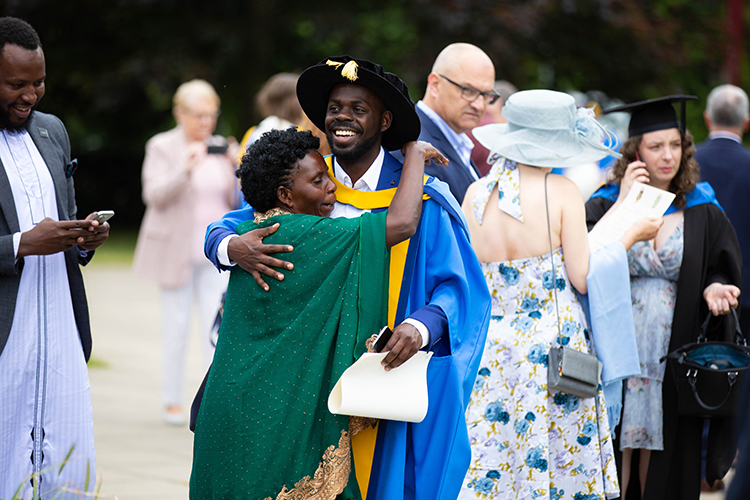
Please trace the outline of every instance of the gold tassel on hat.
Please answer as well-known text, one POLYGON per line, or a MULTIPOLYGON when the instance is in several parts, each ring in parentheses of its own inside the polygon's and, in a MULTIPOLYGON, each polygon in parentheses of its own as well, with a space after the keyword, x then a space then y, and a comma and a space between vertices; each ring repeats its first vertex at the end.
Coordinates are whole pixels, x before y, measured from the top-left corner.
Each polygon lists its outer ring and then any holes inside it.
POLYGON ((358 64, 353 60, 346 63, 342 71, 342 76, 353 82, 357 80, 358 76, 357 75, 358 64))
MULTIPOLYGON (((342 76, 353 82, 358 79, 357 70, 359 65, 353 60, 352 60, 345 64, 342 70, 342 76)), ((334 61, 329 59, 326 61, 326 65, 336 67, 334 68, 338 70, 339 67, 345 63, 334 61)))

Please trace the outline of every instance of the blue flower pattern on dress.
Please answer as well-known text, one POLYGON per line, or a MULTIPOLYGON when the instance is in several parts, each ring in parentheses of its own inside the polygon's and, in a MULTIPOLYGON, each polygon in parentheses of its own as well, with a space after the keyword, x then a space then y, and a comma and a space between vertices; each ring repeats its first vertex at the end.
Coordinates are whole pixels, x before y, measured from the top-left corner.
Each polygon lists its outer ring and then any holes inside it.
POLYGON ((582 492, 579 492, 574 495, 573 499, 576 500, 600 500, 601 498, 600 496, 592 493, 593 494, 586 494, 582 492))
POLYGON ((529 428, 529 421, 525 420, 519 420, 515 421, 514 425, 514 429, 516 433, 520 436, 522 436, 526 433, 529 428))
POLYGON ((569 320, 565 320, 562 327, 561 328, 561 334, 564 336, 570 337, 575 331, 577 325, 573 322, 569 320))
POLYGON ((605 404, 601 391, 595 398, 584 399, 547 390, 548 353, 551 347, 558 344, 557 319, 553 289, 557 291, 563 345, 585 352, 590 350, 584 314, 568 280, 561 253, 561 249, 555 250, 556 280, 549 274, 545 285, 545 273, 552 269, 549 255, 505 262, 481 263, 492 297, 491 322, 478 376, 484 383, 474 387, 466 414, 473 457, 458 500, 533 498, 572 500, 575 493, 594 494, 595 498, 616 497, 619 491, 605 404), (500 477, 489 476, 490 471, 497 471, 500 477))
POLYGON ((538 446, 528 451, 525 461, 528 467, 532 468, 537 469, 542 472, 546 471, 548 466, 548 461, 544 457, 543 452, 544 450, 543 446, 538 446))
POLYGON ((532 363, 541 364, 546 367, 548 363, 548 352, 543 344, 534 344, 530 349, 527 356, 528 360, 532 363))
POLYGON ((507 285, 512 286, 517 284, 520 278, 518 270, 512 267, 507 267, 503 264, 500 264, 498 268, 499 272, 504 278, 507 285))
POLYGON ((578 409, 580 404, 580 398, 575 395, 558 392, 554 395, 553 400, 556 405, 562 406, 565 414, 568 414, 578 409))
MULTIPOLYGON (((553 290, 553 274, 551 270, 543 273, 542 278, 542 287, 548 290, 553 290)), ((567 287, 565 278, 557 278, 554 282, 558 290, 562 292, 567 287)))
POLYGON ((485 495, 490 494, 494 485, 493 479, 485 477, 477 480, 474 480, 468 485, 476 491, 485 495))
POLYGON ((631 278, 631 290, 637 346, 641 365, 641 377, 631 377, 624 381, 623 424, 621 431, 621 446, 657 450, 663 449, 663 416, 662 387, 666 364, 659 360, 668 353, 679 277, 684 251, 684 217, 665 243, 656 250, 648 243, 638 242, 627 252, 631 278))
POLYGON ((524 223, 520 202, 520 176, 516 162, 499 157, 493 153, 492 158, 494 163, 488 174, 479 180, 472 202, 477 221, 482 224, 485 209, 492 196, 493 190, 497 187, 497 199, 498 208, 521 222, 524 223))
POLYGON ((499 422, 503 424, 508 424, 510 416, 508 412, 503 410, 502 402, 496 401, 487 405, 484 415, 487 420, 493 422, 499 422))
POLYGON ((524 312, 533 311, 537 311, 540 306, 538 298, 528 297, 528 296, 523 298, 521 306, 521 311, 524 312))
POLYGON ((590 437, 582 436, 578 436, 576 439, 576 440, 580 445, 584 446, 588 445, 591 441, 591 439, 590 437))

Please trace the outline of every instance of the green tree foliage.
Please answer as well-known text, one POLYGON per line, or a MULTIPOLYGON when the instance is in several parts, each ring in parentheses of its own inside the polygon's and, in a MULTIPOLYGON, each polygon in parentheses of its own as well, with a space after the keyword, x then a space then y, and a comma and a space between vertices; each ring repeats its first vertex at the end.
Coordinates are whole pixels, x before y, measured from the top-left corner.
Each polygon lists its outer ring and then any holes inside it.
POLYGON ((280 71, 300 71, 327 56, 345 54, 373 60, 406 79, 415 100, 421 98, 434 57, 448 42, 467 41, 483 47, 496 63, 498 79, 508 79, 521 88, 549 88, 561 90, 599 90, 628 102, 675 92, 695 93, 702 101, 689 107, 688 124, 699 140, 705 136, 701 115, 708 90, 722 81, 726 46, 726 0, 451 0, 313 2, 298 0, 280 2, 253 0, 107 0, 0 0, 3 13, 27 19, 41 35, 47 60, 47 94, 39 109, 61 116, 69 130, 74 153, 82 163, 76 178, 81 215, 100 209, 112 208, 118 213, 113 225, 138 225, 144 208, 140 200, 140 171, 146 139, 173 126, 170 98, 179 84, 192 78, 204 78, 215 86, 223 101, 218 133, 239 136, 260 119, 253 107, 253 96, 268 77, 280 71))

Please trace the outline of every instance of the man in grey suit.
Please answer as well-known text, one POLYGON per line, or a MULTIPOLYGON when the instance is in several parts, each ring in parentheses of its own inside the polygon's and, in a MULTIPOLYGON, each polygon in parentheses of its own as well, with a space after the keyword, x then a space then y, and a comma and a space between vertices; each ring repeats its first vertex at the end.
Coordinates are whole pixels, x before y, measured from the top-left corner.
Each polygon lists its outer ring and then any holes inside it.
POLYGON ((480 177, 478 169, 471 157, 473 143, 466 133, 478 125, 487 110, 487 105, 495 102, 499 96, 494 90, 495 74, 494 66, 488 55, 478 47, 465 43, 454 43, 443 49, 436 59, 427 80, 427 88, 423 99, 417 103, 416 108, 421 124, 420 140, 431 143, 449 159, 448 166, 439 166, 433 163, 425 167, 425 172, 447 183, 458 202, 462 203, 465 192, 469 185, 480 177))
MULTIPOLYGON (((86 364, 92 347, 86 298, 79 265, 87 264, 95 249, 107 239, 110 225, 91 220, 77 220, 72 176, 76 162, 71 162, 69 139, 64 126, 58 118, 34 110, 45 91, 46 69, 44 55, 38 36, 31 26, 15 17, 0 18, 0 197, 0 410, 0 498, 11 498, 21 485, 21 493, 34 490, 35 498, 65 486, 83 488, 87 476, 91 479, 89 488, 93 490, 95 471, 91 401, 86 364), (75 447, 73 459, 60 468, 71 447, 75 447)), ((63 492, 61 498, 79 497, 63 492)))

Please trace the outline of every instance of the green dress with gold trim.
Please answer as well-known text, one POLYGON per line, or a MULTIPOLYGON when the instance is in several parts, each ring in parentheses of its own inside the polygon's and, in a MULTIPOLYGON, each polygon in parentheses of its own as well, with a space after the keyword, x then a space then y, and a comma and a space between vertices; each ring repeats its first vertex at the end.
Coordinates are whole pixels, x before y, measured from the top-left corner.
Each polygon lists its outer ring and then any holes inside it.
POLYGON ((360 498, 351 463, 349 417, 330 414, 327 407, 327 396, 344 370, 366 349, 364 342, 386 322, 389 254, 385 242, 385 211, 352 219, 335 219, 295 214, 278 214, 239 225, 238 234, 279 222, 279 230, 264 239, 265 244, 292 244, 294 251, 283 256, 296 264, 294 270, 285 272, 285 280, 272 283, 269 293, 262 290, 248 273, 237 266, 232 270, 218 343, 196 425, 189 499, 314 499, 360 498))

